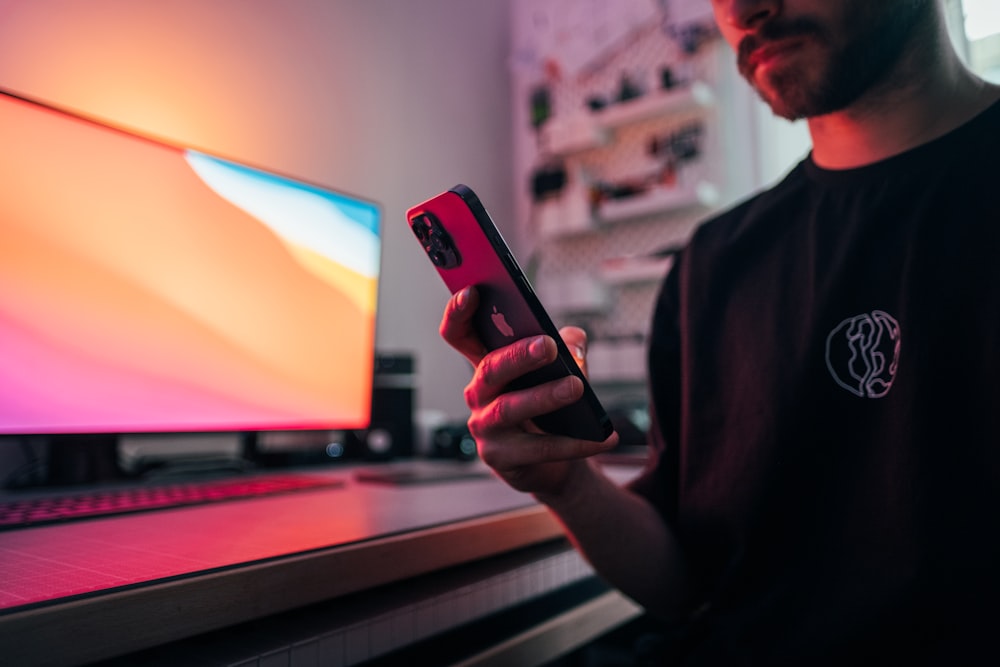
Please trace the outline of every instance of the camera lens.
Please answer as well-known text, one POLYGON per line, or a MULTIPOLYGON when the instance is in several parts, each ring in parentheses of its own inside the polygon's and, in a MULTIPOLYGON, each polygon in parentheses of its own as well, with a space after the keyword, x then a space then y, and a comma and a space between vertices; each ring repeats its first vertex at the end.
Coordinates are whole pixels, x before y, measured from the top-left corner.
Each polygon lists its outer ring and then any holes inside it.
POLYGON ((423 224, 421 219, 417 219, 411 226, 412 231, 421 242, 426 242, 429 236, 429 228, 423 224))

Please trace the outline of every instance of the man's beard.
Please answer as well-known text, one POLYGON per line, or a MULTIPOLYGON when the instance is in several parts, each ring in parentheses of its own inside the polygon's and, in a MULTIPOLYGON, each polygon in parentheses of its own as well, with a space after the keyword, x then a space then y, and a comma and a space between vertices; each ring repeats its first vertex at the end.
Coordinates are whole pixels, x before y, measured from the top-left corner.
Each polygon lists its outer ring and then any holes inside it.
POLYGON ((903 56, 916 29, 927 22, 933 11, 934 0, 910 0, 898 3, 887 3, 883 0, 855 0, 848 9, 852 17, 845 27, 851 32, 840 47, 835 47, 829 28, 807 17, 789 20, 779 18, 763 25, 758 32, 747 36, 739 43, 737 52, 739 72, 749 81, 777 115, 792 120, 828 114, 845 109, 876 85, 887 83, 886 77, 903 56), (771 41, 799 37, 816 42, 827 58, 823 61, 777 67, 765 74, 768 82, 756 82, 748 58, 755 49, 771 41), (816 70, 811 78, 805 68, 816 70))

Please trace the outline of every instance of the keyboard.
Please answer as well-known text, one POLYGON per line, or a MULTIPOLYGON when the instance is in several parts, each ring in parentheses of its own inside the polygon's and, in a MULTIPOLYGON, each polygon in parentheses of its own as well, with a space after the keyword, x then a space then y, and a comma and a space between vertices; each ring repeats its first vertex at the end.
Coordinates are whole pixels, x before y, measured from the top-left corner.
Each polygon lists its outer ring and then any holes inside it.
POLYGON ((332 478, 292 474, 165 483, 135 487, 94 489, 67 495, 0 500, 0 531, 90 518, 258 497, 300 491, 343 486, 343 481, 332 478))

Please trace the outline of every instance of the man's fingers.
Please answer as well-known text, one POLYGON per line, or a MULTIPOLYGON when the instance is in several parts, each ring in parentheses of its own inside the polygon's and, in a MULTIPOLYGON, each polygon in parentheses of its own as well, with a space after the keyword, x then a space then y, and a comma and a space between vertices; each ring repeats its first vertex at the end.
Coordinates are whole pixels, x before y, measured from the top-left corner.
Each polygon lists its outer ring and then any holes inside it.
POLYGON ((453 295, 446 305, 439 328, 439 333, 446 342, 462 354, 474 365, 478 365, 487 351, 472 326, 472 318, 478 306, 478 292, 472 287, 466 287, 453 295))
POLYGON ((520 340, 486 354, 479 363, 472 381, 466 389, 466 402, 471 407, 483 407, 490 403, 505 390, 512 381, 553 361, 556 356, 556 344, 549 336, 537 336, 520 340))
POLYGON ((539 464, 566 461, 585 458, 609 451, 618 445, 618 432, 612 433, 603 443, 545 434, 523 432, 519 435, 516 443, 509 440, 480 440, 479 457, 489 466, 498 471, 506 471, 539 464))
POLYGON ((572 375, 561 379, 525 389, 499 394, 488 403, 477 407, 469 421, 469 426, 473 436, 489 433, 499 428, 507 428, 520 425, 530 419, 553 411, 579 399, 583 390, 581 380, 572 375))

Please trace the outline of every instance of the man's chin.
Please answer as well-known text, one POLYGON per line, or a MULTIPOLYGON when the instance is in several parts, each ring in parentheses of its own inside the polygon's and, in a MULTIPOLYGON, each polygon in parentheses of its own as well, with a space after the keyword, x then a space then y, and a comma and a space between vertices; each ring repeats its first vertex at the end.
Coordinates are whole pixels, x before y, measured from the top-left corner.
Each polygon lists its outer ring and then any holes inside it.
POLYGON ((765 103, 769 106, 774 115, 789 121, 796 121, 807 117, 812 114, 790 103, 784 99, 772 99, 762 94, 761 97, 765 103))
POLYGON ((755 83, 753 86, 758 95, 771 109, 776 116, 792 121, 798 120, 809 115, 801 109, 801 104, 796 101, 794 91, 766 86, 755 83))
POLYGON ((765 72, 758 70, 753 73, 753 78, 749 79, 752 86, 761 98, 771 109, 775 115, 793 121, 829 112, 828 105, 822 94, 819 79, 814 72, 807 72, 800 69, 784 68, 780 70, 772 70, 765 72))

